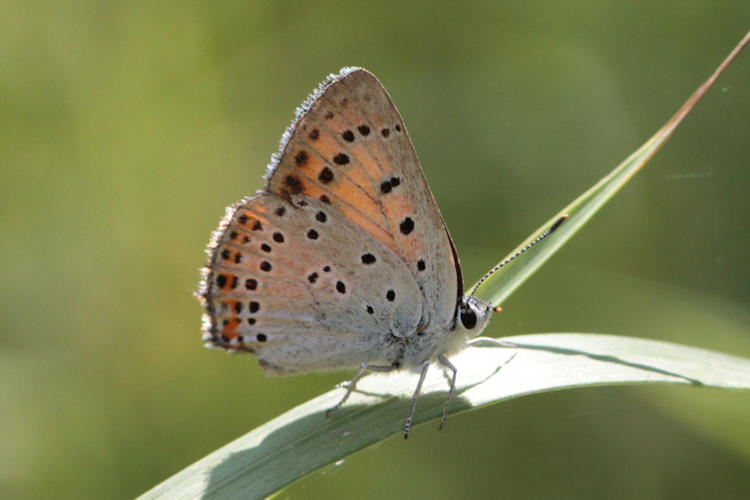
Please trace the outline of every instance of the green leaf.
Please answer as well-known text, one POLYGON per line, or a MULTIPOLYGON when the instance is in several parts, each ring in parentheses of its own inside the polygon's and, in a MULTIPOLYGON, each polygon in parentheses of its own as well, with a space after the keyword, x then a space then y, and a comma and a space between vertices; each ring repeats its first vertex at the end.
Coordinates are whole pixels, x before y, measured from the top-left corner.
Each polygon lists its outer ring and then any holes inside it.
POLYGON ((565 214, 569 217, 557 230, 545 239, 543 244, 536 246, 522 258, 513 260, 503 267, 503 271, 484 278, 472 287, 472 293, 485 299, 494 307, 502 303, 527 279, 539 268, 642 168, 646 163, 669 138, 681 122, 711 87, 719 76, 731 63, 750 40, 749 32, 716 70, 690 97, 667 123, 643 145, 606 176, 558 213, 553 216, 510 253, 509 257, 515 254, 537 239, 565 214))
MULTIPOLYGON (((611 384, 663 383, 750 390, 750 360, 701 349, 652 340, 604 335, 559 333, 510 337, 503 340, 516 347, 499 347, 493 339, 477 339, 479 345, 469 347, 451 359, 459 373, 456 393, 450 410, 451 414, 525 395, 570 388, 611 384)), ((344 389, 335 389, 295 408, 230 443, 175 475, 145 494, 143 498, 193 498, 202 496, 214 498, 263 498, 311 472, 392 435, 401 433, 417 376, 407 371, 390 374, 375 374, 363 378, 347 404, 327 419, 324 412, 341 398, 344 389)), ((416 424, 440 418, 448 387, 448 378, 441 370, 431 369, 426 378, 415 416, 416 424)), ((419 438, 432 429, 414 429, 415 438, 419 438)))

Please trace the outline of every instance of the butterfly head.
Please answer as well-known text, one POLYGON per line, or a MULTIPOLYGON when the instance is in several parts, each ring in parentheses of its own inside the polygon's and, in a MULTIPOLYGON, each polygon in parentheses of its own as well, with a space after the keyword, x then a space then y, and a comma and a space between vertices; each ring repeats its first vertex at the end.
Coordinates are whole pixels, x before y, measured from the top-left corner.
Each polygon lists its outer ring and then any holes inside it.
POLYGON ((480 298, 473 296, 465 296, 461 298, 456 314, 456 330, 463 332, 467 338, 472 338, 480 335, 488 323, 493 310, 492 307, 480 298))

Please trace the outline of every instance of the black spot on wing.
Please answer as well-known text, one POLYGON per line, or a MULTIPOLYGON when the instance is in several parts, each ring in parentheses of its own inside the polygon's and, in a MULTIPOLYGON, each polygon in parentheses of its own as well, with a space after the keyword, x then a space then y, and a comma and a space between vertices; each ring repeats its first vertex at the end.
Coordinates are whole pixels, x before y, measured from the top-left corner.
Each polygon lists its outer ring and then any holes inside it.
POLYGON ((402 234, 407 235, 411 233, 413 231, 414 227, 414 222, 410 217, 406 217, 400 224, 399 227, 402 234))
POLYGON ((339 153, 333 157, 333 162, 338 165, 342 166, 348 164, 350 161, 349 156, 344 153, 339 153))
POLYGON ((366 265, 372 264, 376 262, 376 258, 373 254, 369 253, 368 253, 361 255, 361 260, 363 264, 368 264, 366 265))
POLYGON ((298 194, 304 192, 304 186, 301 180, 295 175, 288 174, 284 178, 285 191, 291 194, 298 194))
POLYGON ((318 178, 323 184, 327 184, 331 182, 333 180, 334 176, 334 175, 330 168, 326 167, 324 167, 320 172, 318 178))
POLYGON ((309 159, 309 155, 307 151, 301 150, 295 156, 295 162, 298 167, 303 167, 307 164, 309 159))

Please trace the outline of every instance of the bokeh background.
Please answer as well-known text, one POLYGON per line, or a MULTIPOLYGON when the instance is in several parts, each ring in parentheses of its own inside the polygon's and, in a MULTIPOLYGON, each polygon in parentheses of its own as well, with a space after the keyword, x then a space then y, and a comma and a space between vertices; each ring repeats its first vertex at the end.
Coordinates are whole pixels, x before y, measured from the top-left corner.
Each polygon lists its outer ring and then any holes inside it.
MULTIPOLYGON (((191 1, 116 2, 68 1, 2 2, 0 21, 0 308, 0 496, 4 498, 125 498, 135 496, 232 439, 349 378, 351 371, 273 380, 264 376, 254 360, 201 348, 199 306, 193 297, 209 236, 227 205, 262 187, 261 174, 295 108, 321 79, 345 65, 363 65, 377 74, 399 107, 461 256, 470 284, 535 228, 615 166, 663 124, 748 30, 748 1, 413 2, 191 1)), ((750 357, 750 164, 750 53, 743 55, 641 174, 509 301, 486 333, 495 336, 536 332, 600 332, 669 340, 750 357)), ((750 493, 750 394, 674 387, 606 387, 533 396, 455 416, 439 434, 432 424, 417 428, 408 443, 396 436, 288 488, 281 498, 458 498, 733 498, 750 493)))

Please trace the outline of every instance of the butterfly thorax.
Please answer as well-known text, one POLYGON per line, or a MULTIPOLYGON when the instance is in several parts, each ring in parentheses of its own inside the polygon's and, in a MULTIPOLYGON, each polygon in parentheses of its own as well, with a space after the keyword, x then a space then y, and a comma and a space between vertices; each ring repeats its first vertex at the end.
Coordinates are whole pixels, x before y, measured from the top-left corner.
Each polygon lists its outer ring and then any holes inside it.
POLYGON ((407 368, 418 368, 426 361, 441 355, 449 356, 465 347, 466 341, 481 334, 488 324, 492 310, 485 302, 475 296, 464 296, 459 300, 456 310, 454 320, 449 327, 437 328, 427 328, 405 339, 402 360, 399 361, 401 365, 407 368))

